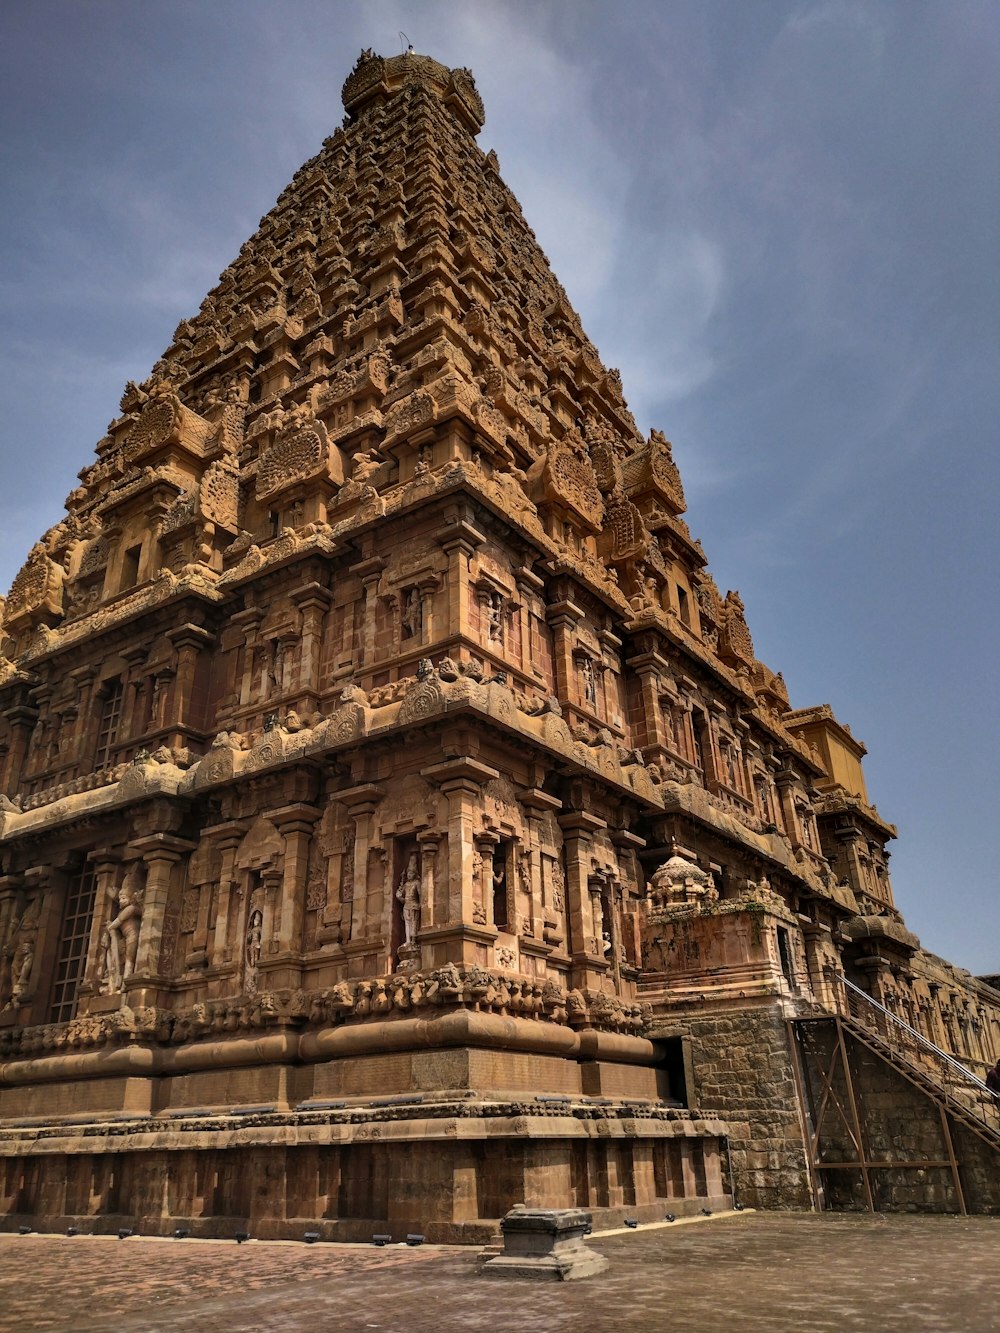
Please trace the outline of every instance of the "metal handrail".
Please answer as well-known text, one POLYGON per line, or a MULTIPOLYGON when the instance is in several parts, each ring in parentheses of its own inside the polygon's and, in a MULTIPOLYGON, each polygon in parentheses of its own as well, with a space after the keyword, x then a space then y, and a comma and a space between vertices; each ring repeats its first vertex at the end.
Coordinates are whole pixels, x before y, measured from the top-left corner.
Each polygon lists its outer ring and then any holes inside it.
MULTIPOLYGON (((993 1130, 993 1122, 1000 1114, 1000 1104, 985 1083, 969 1069, 883 1005, 841 973, 831 968, 832 977, 843 986, 850 1014, 852 999, 862 1012, 856 1016, 863 1021, 864 1009, 876 1013, 885 1020, 884 1041, 909 1059, 925 1054, 931 1056, 936 1063, 945 1067, 953 1076, 957 1075, 977 1096, 978 1108, 983 1114, 976 1117, 993 1130), (914 1053, 906 1049, 906 1044, 898 1039, 904 1033, 911 1044, 919 1049, 914 1053)), ((967 1102, 956 1096, 942 1076, 941 1080, 941 1094, 971 1114, 976 1115, 976 1104, 967 1102)))

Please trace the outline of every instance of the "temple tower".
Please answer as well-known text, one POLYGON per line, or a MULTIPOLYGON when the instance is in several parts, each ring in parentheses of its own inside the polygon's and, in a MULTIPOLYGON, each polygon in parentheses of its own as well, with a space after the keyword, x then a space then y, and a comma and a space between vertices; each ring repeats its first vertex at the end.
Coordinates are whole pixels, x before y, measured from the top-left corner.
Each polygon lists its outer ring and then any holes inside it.
MULTIPOLYGON (((474 1241, 515 1202, 652 1216, 726 1204, 734 1178, 749 1203, 808 1204, 807 1112, 794 1079, 788 1020, 838 1010, 844 967, 894 993, 904 968, 917 1014, 916 943, 894 908, 883 849, 893 831, 866 802, 858 744, 826 709, 791 712, 783 680, 756 659, 739 594, 721 595, 684 520, 684 488, 663 435, 643 437, 500 175, 496 156, 477 147, 484 111, 471 75, 412 53, 386 60, 365 51, 344 86, 345 125, 306 163, 141 386, 132 382, 59 522, 33 548, 3 608, 0 679, 0 1136, 7 1216, 192 1225, 208 1235, 241 1221, 260 1235, 296 1234, 305 1218, 333 1238, 365 1238, 382 1225, 474 1241)), ((984 1064, 997 1050, 997 1012, 969 979, 962 992, 970 1028, 945 1044, 984 1064)))

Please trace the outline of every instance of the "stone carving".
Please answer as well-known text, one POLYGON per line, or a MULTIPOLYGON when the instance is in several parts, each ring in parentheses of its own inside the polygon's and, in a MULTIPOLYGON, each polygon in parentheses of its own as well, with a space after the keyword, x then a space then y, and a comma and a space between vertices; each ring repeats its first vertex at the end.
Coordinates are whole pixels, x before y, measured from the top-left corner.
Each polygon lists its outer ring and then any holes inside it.
POLYGON ((107 540, 102 536, 98 536, 87 543, 79 568, 78 575, 82 577, 105 567, 109 556, 109 548, 107 540))
POLYGON ((726 596, 722 611, 722 621, 719 638, 719 652, 725 661, 726 657, 748 666, 754 661, 754 655, 752 639, 745 619, 743 603, 737 592, 729 591, 726 596))
POLYGON ((646 511, 663 505, 669 515, 680 515, 686 508, 680 474, 673 459, 671 445, 660 432, 653 430, 650 435, 648 442, 631 453, 622 461, 621 470, 623 483, 627 496, 646 511))
POLYGON ((616 562, 636 560, 645 554, 649 539, 639 511, 633 503, 616 490, 606 502, 605 530, 610 538, 609 558, 616 562))
POLYGON ((213 462, 206 471, 199 487, 198 504, 202 518, 227 532, 236 532, 238 528, 239 490, 239 473, 229 459, 213 462))
POLYGON ((539 504, 555 504, 568 508, 594 532, 600 529, 603 517, 603 505, 595 474, 579 438, 568 437, 562 441, 549 443, 545 456, 528 471, 529 496, 539 504))
POLYGON ((248 918, 244 943, 244 989, 247 994, 252 995, 256 994, 258 979, 258 967, 262 949, 263 913, 259 908, 253 908, 248 918))
POLYGON ((33 935, 24 935, 16 940, 10 961, 9 978, 9 997, 3 1007, 16 1009, 24 1000, 29 990, 35 955, 35 941, 33 935))
POLYGON ((496 591, 491 591, 485 598, 483 605, 488 640, 492 642, 503 642, 503 622, 504 600, 502 594, 496 591))
POLYGON ((383 447, 423 426, 432 424, 436 418, 437 406, 433 395, 426 391, 420 391, 410 396, 387 414, 384 421, 386 436, 383 447))
POLYGON ((136 865, 127 872, 118 890, 116 915, 108 922, 108 970, 111 992, 121 991, 124 984, 134 972, 142 922, 142 874, 136 865))
POLYGON ((422 634, 423 613, 421 596, 417 588, 413 586, 406 595, 402 615, 402 633, 404 639, 420 639, 422 634))
POLYGON ((147 402, 125 440, 122 457, 126 467, 133 467, 167 444, 177 444, 197 455, 203 454, 213 429, 210 423, 181 403, 174 385, 167 379, 160 379, 151 386, 147 402))
POLYGON ((402 917, 404 929, 404 947, 413 946, 415 942, 420 923, 420 872, 417 852, 410 854, 396 890, 396 898, 402 905, 402 917))
POLYGON ((440 711, 444 705, 444 693, 438 673, 434 670, 429 659, 422 659, 418 665, 416 680, 407 691, 401 704, 397 720, 400 725, 404 725, 419 721, 440 711))
POLYGON ((711 875, 693 863, 676 854, 655 871, 650 880, 650 896, 655 905, 665 907, 680 904, 709 904, 718 900, 718 893, 711 875))
POLYGON ((198 888, 189 888, 183 893, 178 929, 181 934, 190 933, 196 928, 200 895, 198 888))
POLYGON ((14 631, 40 614, 56 617, 62 613, 63 571, 50 558, 43 543, 37 543, 32 549, 27 560, 15 578, 7 598, 4 616, 6 626, 14 631))
POLYGON ((327 475, 339 485, 343 482, 343 473, 335 446, 330 444, 324 424, 304 412, 293 412, 286 416, 273 444, 262 454, 257 474, 256 495, 259 500, 270 499, 295 483, 327 475))

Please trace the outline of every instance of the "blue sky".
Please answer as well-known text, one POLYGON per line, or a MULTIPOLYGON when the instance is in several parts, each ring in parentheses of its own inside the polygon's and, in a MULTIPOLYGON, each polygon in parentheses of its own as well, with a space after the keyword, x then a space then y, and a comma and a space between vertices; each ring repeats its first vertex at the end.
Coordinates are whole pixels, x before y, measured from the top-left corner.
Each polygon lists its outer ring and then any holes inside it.
POLYGON ((419 51, 473 70, 488 111, 483 134, 606 363, 618 366, 639 427, 665 430, 685 476, 691 528, 703 541, 720 588, 740 588, 759 656, 785 675, 795 706, 827 702, 869 746, 868 789, 883 815, 901 826, 891 865, 897 900, 925 946, 977 972, 1000 971, 1000 910, 992 832, 997 813, 998 410, 1000 165, 997 154, 1000 9, 992 0, 667 0, 393 3, 376 0, 198 0, 7 0, 0 13, 0 421, 0 588, 8 587, 34 539, 60 516, 63 500, 114 413, 126 378, 141 380, 295 171, 341 120, 340 88, 362 45, 397 54, 402 28, 419 51))

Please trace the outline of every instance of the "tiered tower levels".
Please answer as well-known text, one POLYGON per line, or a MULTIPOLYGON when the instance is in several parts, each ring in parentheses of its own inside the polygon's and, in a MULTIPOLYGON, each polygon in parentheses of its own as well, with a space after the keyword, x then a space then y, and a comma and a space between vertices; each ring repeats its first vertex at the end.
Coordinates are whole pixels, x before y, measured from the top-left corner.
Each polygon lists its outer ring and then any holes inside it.
MULTIPOLYGON (((832 1004, 826 969, 844 966, 845 923, 869 919, 855 946, 891 989, 918 950, 893 905, 884 844, 895 832, 866 801, 859 744, 826 708, 791 712, 783 680, 756 659, 739 594, 721 595, 685 522, 682 481, 661 433, 644 439, 500 175, 496 157, 476 145, 484 111, 470 74, 413 54, 386 60, 364 52, 344 87, 345 123, 303 167, 141 386, 131 382, 62 519, 34 546, 5 603, 0 648, 0 1009, 0 1114, 217 1107, 248 1101, 282 1107, 430 1088, 474 1096, 632 1096, 655 1106, 684 1079, 668 1044, 703 1004, 832 1004)), ((985 989, 957 980, 984 1061, 995 1037, 985 989)), ((468 1216, 493 1216, 482 1198, 468 1216)))

